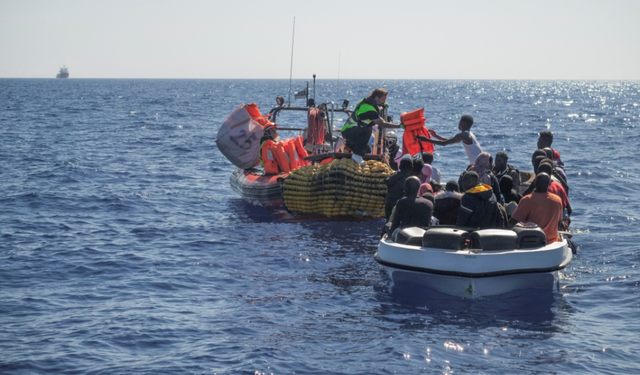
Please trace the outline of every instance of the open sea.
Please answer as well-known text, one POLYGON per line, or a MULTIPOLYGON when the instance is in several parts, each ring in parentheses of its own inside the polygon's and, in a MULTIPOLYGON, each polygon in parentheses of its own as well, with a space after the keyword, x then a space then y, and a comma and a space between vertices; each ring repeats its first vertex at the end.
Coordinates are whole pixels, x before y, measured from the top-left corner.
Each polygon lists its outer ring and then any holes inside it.
MULTIPOLYGON (((550 129, 567 168, 573 212, 571 228, 579 250, 553 290, 520 290, 492 297, 461 299, 429 289, 399 290, 392 283, 384 267, 373 261, 382 222, 287 222, 277 220, 263 208, 243 201, 229 186, 229 176, 235 168, 214 145, 218 128, 237 105, 256 102, 264 113, 275 105, 275 96, 289 97, 289 80, 123 80, 71 79, 0 79, 0 374, 640 374, 640 206, 639 201, 640 81, 581 81, 317 80, 317 102, 351 100, 351 107, 377 86, 389 89, 390 114, 398 121, 400 113, 424 107, 428 126, 444 136, 454 136, 460 116, 468 113, 476 119, 472 130, 487 153, 508 152, 510 164, 529 172, 538 132, 550 129)), ((469 161, 460 144, 436 148, 434 165, 441 170, 443 182, 457 178, 469 161)), ((307 126, 303 113, 296 118, 279 117, 280 126, 307 126)), ((293 80, 293 92, 305 88, 305 80, 293 80)))

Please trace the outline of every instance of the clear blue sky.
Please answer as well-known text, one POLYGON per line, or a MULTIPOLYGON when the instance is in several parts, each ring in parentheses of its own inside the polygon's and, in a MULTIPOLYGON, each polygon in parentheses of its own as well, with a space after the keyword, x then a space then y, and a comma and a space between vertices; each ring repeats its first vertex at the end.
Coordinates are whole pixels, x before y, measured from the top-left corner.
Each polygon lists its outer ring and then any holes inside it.
POLYGON ((315 73, 322 79, 497 79, 640 79, 640 1, 630 0, 576 1, 548 0, 461 0, 369 1, 199 0, 112 0, 108 1, 52 0, 0 0, 0 77, 53 77, 64 63, 75 78, 289 78, 293 22, 296 18, 293 77, 307 79, 315 73))

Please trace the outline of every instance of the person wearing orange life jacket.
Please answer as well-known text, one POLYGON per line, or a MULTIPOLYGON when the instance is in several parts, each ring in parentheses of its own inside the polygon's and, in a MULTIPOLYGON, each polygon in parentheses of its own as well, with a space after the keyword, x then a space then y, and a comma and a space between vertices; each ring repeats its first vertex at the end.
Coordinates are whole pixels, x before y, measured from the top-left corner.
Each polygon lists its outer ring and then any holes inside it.
POLYGON ((278 128, 276 124, 271 123, 265 126, 263 135, 260 141, 260 164, 265 170, 265 174, 276 174, 279 172, 277 162, 275 159, 275 155, 272 154, 271 148, 275 145, 275 141, 278 137, 277 130, 278 128))
POLYGON ((372 134, 372 126, 377 125, 382 128, 399 128, 400 126, 386 121, 380 117, 380 111, 379 107, 384 105, 387 99, 388 91, 381 88, 373 90, 368 97, 363 98, 356 106, 353 112, 349 117, 341 130, 343 138, 345 139, 347 147, 353 152, 352 159, 360 164, 364 164, 363 157, 367 151, 368 143, 372 134))

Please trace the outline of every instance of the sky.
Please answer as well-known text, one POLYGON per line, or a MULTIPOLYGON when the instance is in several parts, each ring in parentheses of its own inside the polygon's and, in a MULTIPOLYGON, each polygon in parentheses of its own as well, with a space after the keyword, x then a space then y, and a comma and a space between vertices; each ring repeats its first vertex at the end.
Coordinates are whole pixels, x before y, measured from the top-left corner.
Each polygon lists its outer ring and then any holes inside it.
POLYGON ((549 79, 640 80, 640 1, 634 0, 418 0, 354 1, 216 0, 0 0, 0 78, 54 78, 60 66, 67 65, 71 78, 214 78, 281 79, 308 79, 314 74, 323 79, 549 79))

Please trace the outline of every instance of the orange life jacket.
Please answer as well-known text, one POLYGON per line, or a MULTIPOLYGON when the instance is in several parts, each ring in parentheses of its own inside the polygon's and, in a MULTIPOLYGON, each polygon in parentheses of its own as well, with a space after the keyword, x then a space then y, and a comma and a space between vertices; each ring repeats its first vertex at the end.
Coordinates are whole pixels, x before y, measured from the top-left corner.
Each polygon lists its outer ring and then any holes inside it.
POLYGON ((289 173, 291 170, 290 165, 290 161, 284 146, 283 142, 277 142, 275 149, 275 157, 277 161, 280 170, 285 173, 289 173))
POLYGON ((410 112, 401 113, 401 122, 405 125, 405 130, 403 135, 402 150, 402 154, 406 154, 415 155, 421 152, 433 152, 435 147, 431 143, 418 140, 417 135, 423 135, 430 139, 431 137, 425 126, 424 108, 423 108, 410 112))
POLYGON ((272 140, 268 139, 261 144, 261 164, 265 170, 265 174, 270 175, 278 174, 279 172, 278 163, 275 156, 276 147, 276 143, 272 140))
POLYGON ((289 158, 290 164, 290 169, 292 170, 296 169, 300 167, 300 159, 296 150, 296 143, 295 139, 291 138, 287 139, 284 143, 286 152, 289 158))

